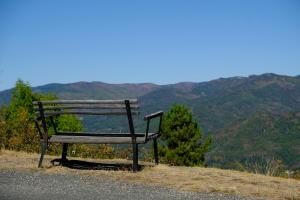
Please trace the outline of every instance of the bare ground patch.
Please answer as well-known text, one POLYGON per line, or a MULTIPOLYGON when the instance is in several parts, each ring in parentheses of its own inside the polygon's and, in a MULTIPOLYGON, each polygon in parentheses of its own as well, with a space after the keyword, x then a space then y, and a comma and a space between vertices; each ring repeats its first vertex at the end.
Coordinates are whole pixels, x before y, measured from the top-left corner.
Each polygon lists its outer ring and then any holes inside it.
MULTIPOLYGON (((229 170, 224 170, 213 168, 191 167, 173 167, 165 165, 161 165, 155 166, 151 163, 146 163, 140 162, 146 167, 138 173, 133 173, 129 171, 119 170, 115 171, 107 170, 88 170, 84 169, 80 170, 76 169, 71 169, 67 167, 53 166, 50 161, 59 157, 46 155, 43 163, 44 167, 40 169, 37 166, 39 154, 31 154, 23 152, 18 152, 3 150, 0 153, 0 170, 27 170, 42 171, 48 173, 56 173, 60 174, 64 173, 68 173, 98 177, 106 177, 114 180, 123 181, 153 185, 158 185, 165 186, 187 191, 228 193, 242 196, 253 197, 260 197, 268 199, 300 199, 300 180, 287 179, 247 173, 229 170)), ((108 160, 75 158, 73 159, 99 163, 119 163, 130 164, 131 161, 115 159, 108 160)))

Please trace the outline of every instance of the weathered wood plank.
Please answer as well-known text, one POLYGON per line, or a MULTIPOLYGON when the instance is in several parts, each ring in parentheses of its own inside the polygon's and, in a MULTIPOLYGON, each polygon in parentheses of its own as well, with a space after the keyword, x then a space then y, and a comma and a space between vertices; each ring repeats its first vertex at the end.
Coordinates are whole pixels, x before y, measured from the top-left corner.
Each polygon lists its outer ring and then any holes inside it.
MULTIPOLYGON (((69 109, 124 109, 127 107, 123 104, 105 104, 101 105, 93 104, 91 105, 86 104, 82 105, 66 106, 54 105, 52 106, 48 105, 45 107, 43 107, 43 109, 44 111, 49 110, 69 109)), ((131 109, 138 109, 141 108, 137 105, 133 105, 132 104, 131 109)), ((35 111, 38 111, 39 109, 38 107, 34 107, 35 111)))
MULTIPOLYGON (((124 100, 55 100, 41 101, 43 105, 54 104, 121 104, 125 102, 125 98, 124 100)), ((138 100, 136 99, 129 99, 130 104, 137 104, 138 102, 138 100)), ((34 101, 33 104, 36 105, 38 104, 38 101, 34 101)))
MULTIPOLYGON (((131 133, 106 133, 90 132, 59 132, 55 135, 59 135, 76 136, 90 136, 101 137, 105 136, 114 137, 131 137, 131 133)), ((136 135, 136 137, 145 137, 145 134, 143 133, 138 133, 134 135, 136 135)))
MULTIPOLYGON (((48 141, 52 143, 56 142, 63 143, 76 143, 97 144, 132 144, 132 138, 128 136, 122 136, 124 137, 116 136, 121 134, 116 134, 113 136, 103 136, 107 134, 100 135, 102 134, 98 134, 94 136, 78 135, 77 136, 71 135, 62 135, 58 134, 50 137, 48 141)), ((145 141, 145 134, 141 133, 136 133, 137 137, 136 136, 136 141, 139 145, 148 141, 145 141)), ((160 135, 156 133, 149 133, 147 139, 152 138, 150 139, 156 138, 160 135)))
MULTIPOLYGON (((131 144, 132 142, 132 138, 130 137, 112 137, 108 136, 103 137, 91 136, 74 136, 58 135, 54 135, 47 141, 53 143, 57 142, 62 143, 75 143, 94 144, 131 144)), ((145 143, 145 137, 137 137, 136 139, 136 143, 142 144, 140 143, 145 143)))
MULTIPOLYGON (((120 112, 122 111, 117 112, 113 111, 109 112, 103 112, 87 111, 56 111, 52 112, 46 112, 44 113, 45 117, 53 116, 58 115, 68 114, 81 115, 79 114, 86 115, 127 115, 127 113, 125 112, 120 112)), ((133 111, 132 113, 133 115, 137 115, 140 113, 137 111, 133 111)))

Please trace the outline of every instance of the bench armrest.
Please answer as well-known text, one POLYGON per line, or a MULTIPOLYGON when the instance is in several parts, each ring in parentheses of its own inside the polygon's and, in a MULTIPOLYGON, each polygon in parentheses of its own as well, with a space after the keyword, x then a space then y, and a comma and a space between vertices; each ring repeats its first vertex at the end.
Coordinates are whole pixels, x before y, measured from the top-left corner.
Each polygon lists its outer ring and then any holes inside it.
POLYGON ((144 120, 149 120, 156 117, 161 116, 163 115, 163 111, 159 111, 151 114, 147 114, 149 115, 144 116, 144 120))
POLYGON ((148 139, 149 128, 150 126, 151 119, 158 117, 160 117, 159 122, 158 129, 156 133, 158 135, 160 135, 161 130, 161 126, 162 122, 163 111, 159 111, 154 113, 153 113, 145 116, 144 119, 146 122, 147 120, 147 124, 145 138, 145 144, 148 140, 152 139, 150 138, 148 139))

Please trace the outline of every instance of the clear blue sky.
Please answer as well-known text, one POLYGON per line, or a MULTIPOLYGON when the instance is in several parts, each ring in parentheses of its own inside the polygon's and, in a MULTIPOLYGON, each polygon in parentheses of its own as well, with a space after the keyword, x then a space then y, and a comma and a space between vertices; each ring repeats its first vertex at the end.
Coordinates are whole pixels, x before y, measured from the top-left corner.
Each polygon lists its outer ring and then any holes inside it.
POLYGON ((101 81, 111 83, 130 83, 150 82, 162 84, 186 81, 201 82, 221 77, 240 76, 270 72, 289 75, 300 75, 300 0, 212 0, 150 1, 108 0, 104 1, 76 0, 51 0, 47 1, 5 0, 0 0, 0 90, 11 88, 18 78, 28 81, 34 86, 55 82, 62 83, 81 81, 101 81))

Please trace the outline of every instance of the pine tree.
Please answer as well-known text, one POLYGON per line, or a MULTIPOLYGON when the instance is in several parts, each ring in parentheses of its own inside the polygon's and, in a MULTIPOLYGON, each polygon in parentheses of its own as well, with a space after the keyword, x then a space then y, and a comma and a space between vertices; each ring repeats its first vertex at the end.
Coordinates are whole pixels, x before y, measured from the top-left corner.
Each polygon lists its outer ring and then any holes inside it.
POLYGON ((160 148, 160 155, 163 161, 173 165, 198 166, 204 165, 205 157, 205 153, 207 152, 212 140, 209 136, 204 142, 202 139, 202 132, 197 122, 193 118, 192 114, 189 109, 182 105, 174 105, 166 114, 163 121, 162 130, 162 143, 160 148))

